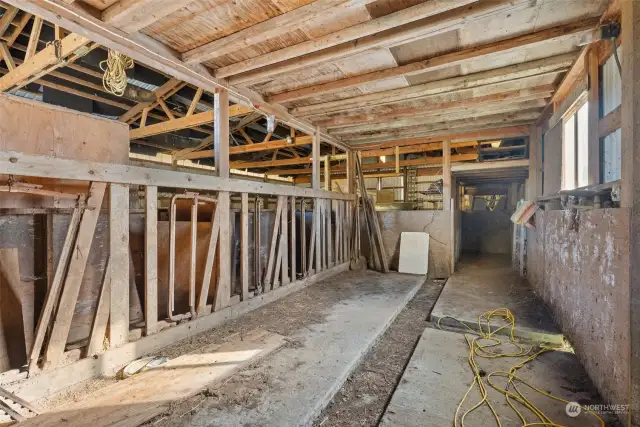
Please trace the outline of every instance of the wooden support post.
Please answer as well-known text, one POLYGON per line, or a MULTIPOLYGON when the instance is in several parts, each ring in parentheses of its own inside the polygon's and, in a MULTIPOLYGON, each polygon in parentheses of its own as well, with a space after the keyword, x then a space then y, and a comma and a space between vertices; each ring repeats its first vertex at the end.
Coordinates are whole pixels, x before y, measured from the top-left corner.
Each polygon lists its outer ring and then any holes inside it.
POLYGON ((296 236, 296 227, 297 223, 296 212, 296 199, 293 195, 290 198, 290 217, 291 222, 290 231, 290 246, 289 250, 291 259, 290 258, 291 280, 294 283, 297 279, 297 261, 296 257, 297 253, 296 236))
POLYGON ((400 147, 398 146, 396 146, 394 152, 395 150, 395 171, 398 175, 400 172, 400 147))
POLYGON ((158 206, 157 186, 146 186, 145 199, 145 326, 145 334, 149 335, 156 332, 158 317, 158 268, 157 264, 158 260, 158 206))
MULTIPOLYGON (((315 273, 321 272, 322 266, 321 235, 321 199, 314 199, 314 205, 313 218, 312 243, 315 247, 315 273)), ((319 129, 317 129, 313 136, 312 145, 312 188, 318 190, 320 189, 320 134, 319 129)), ((309 261, 311 264, 311 255, 309 261)))
POLYGON ((248 264, 249 246, 249 223, 248 200, 248 193, 241 193, 241 211, 240 234, 240 264, 241 286, 241 300, 245 301, 249 299, 249 268, 248 264))
POLYGON ((266 292, 272 289, 272 277, 277 255, 276 252, 281 221, 279 221, 283 208, 282 198, 278 196, 274 224, 270 244, 269 255, 267 263, 267 268, 263 277, 264 291, 266 292))
POLYGON ((307 276, 308 269, 307 260, 307 248, 306 225, 306 203, 305 199, 301 199, 300 206, 300 221, 301 225, 300 230, 301 252, 301 270, 303 277, 307 276))
POLYGON ((451 182, 451 141, 446 139, 443 143, 443 210, 447 211, 450 210, 451 206, 450 202, 452 193, 451 182))
POLYGON ((541 140, 538 138, 542 135, 539 131, 538 126, 534 124, 530 127, 529 146, 529 167, 528 190, 528 200, 534 200, 538 196, 540 190, 538 186, 540 169, 538 163, 538 153, 541 148, 541 140))
POLYGON ((626 265, 629 269, 626 275, 629 281, 629 317, 630 368, 629 384, 630 408, 626 426, 640 426, 640 263, 636 261, 640 258, 640 114, 640 106, 637 101, 640 97, 640 2, 633 0, 621 0, 622 51, 623 55, 622 61, 621 146, 622 158, 621 173, 622 179, 621 208, 629 210, 629 228, 627 234, 629 238, 629 258, 621 265, 626 265))
POLYGON ((281 276, 280 285, 283 286, 289 283, 289 257, 288 240, 289 236, 288 229, 288 198, 285 196, 281 196, 283 200, 283 207, 281 217, 281 224, 280 231, 281 233, 280 240, 281 266, 281 276))
POLYGON ((334 251, 332 219, 333 213, 333 204, 334 204, 332 200, 327 200, 325 206, 325 219, 326 223, 325 227, 326 239, 326 243, 327 261, 325 264, 326 268, 333 266, 333 261, 334 251))
POLYGON ((588 56, 588 80, 589 84, 588 95, 588 185, 600 184, 600 139, 598 127, 600 118, 600 71, 598 50, 591 45, 588 56))
POLYGON ((322 221, 321 228, 322 226, 321 239, 321 243, 322 257, 321 262, 322 270, 326 269, 328 265, 328 246, 330 246, 328 240, 328 222, 327 218, 328 214, 328 202, 325 198, 321 202, 321 215, 322 221))
POLYGON ((331 187, 330 168, 330 158, 328 155, 324 157, 324 187, 325 191, 331 191, 331 187))
MULTIPOLYGON (((219 270, 220 274, 217 287, 214 310, 218 310, 229 305, 231 296, 231 246, 230 193, 226 191, 219 191, 218 196, 218 203, 216 209, 220 212, 219 261, 219 270)), ((214 96, 214 108, 215 112, 214 129, 214 158, 217 177, 229 178, 229 94, 227 90, 221 89, 214 96)))
POLYGON ((117 347, 128 342, 129 324, 129 217, 129 187, 121 184, 110 184, 110 206, 109 210, 110 250, 109 260, 112 296, 110 300, 109 335, 110 348, 117 347))
MULTIPOLYGON (((90 189, 86 207, 81 218, 75 243, 71 252, 71 257, 62 292, 57 309, 45 355, 45 368, 54 368, 62 357, 65 347, 71 324, 87 261, 106 187, 106 183, 92 183, 90 189)), ((128 273, 128 257, 126 267, 128 273)), ((128 296, 128 281, 126 291, 128 296)))

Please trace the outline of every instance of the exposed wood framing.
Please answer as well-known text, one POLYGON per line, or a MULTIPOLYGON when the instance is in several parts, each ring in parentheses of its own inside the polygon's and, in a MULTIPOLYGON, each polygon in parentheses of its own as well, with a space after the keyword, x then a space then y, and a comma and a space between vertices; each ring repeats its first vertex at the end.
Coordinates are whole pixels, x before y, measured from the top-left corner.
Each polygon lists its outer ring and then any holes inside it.
POLYGON ((119 0, 102 12, 102 20, 127 33, 132 33, 142 29, 165 17, 191 3, 191 0, 119 0))
POLYGON ((112 292, 111 291, 111 272, 109 262, 107 262, 104 275, 103 280, 98 297, 98 302, 92 324, 89 339, 85 353, 87 357, 92 357, 101 354, 106 350, 105 345, 105 341, 110 313, 112 292))
POLYGON ((599 120, 598 127, 598 134, 599 138, 603 138, 610 134, 614 132, 621 127, 621 108, 619 105, 617 108, 599 120))
POLYGON ((34 56, 36 52, 43 24, 43 20, 39 17, 35 17, 33 22, 30 36, 26 52, 25 53, 25 61, 34 56))
POLYGON ((120 346, 128 341, 129 325, 129 251, 129 188, 125 185, 111 183, 109 197, 109 243, 110 251, 109 260, 111 289, 112 297, 110 301, 109 332, 109 343, 111 348, 120 346))
MULTIPOLYGON (((302 136, 296 138, 294 142, 290 143, 286 140, 276 140, 260 143, 253 143, 245 145, 230 147, 229 152, 230 155, 263 151, 267 151, 300 146, 311 145, 312 136, 302 136)), ((211 158, 215 156, 213 150, 204 150, 187 152, 186 149, 175 154, 173 158, 180 159, 192 159, 211 158)))
MULTIPOLYGON (((86 207, 83 212, 65 279, 61 296, 57 308, 45 355, 44 368, 50 369, 56 366, 61 360, 65 347, 74 311, 87 261, 106 187, 106 183, 94 182, 90 188, 86 207)), ((128 262, 126 268, 128 273, 128 262)))
POLYGON ((10 26, 13 20, 16 16, 19 11, 17 7, 13 6, 8 6, 5 12, 0 20, 0 35, 4 35, 7 30, 10 26))
POLYGON ((588 102, 589 106, 588 113, 588 163, 587 167, 588 179, 588 185, 600 184, 600 140, 598 128, 600 117, 600 71, 598 53, 597 49, 590 49, 588 60, 588 102))
POLYGON ((274 95, 268 99, 272 102, 285 102, 333 92, 351 87, 395 77, 404 76, 425 72, 463 63, 471 60, 490 55, 504 53, 549 40, 561 40, 568 37, 591 32, 598 23, 597 17, 569 24, 562 25, 501 41, 464 49, 459 51, 438 56, 429 59, 391 68, 311 86, 274 95))
POLYGON ((144 274, 145 304, 144 308, 145 318, 145 334, 149 335, 156 332, 158 319, 158 241, 158 191, 156 186, 146 186, 145 191, 145 267, 144 274))
POLYGON ((240 240, 240 264, 241 286, 241 300, 245 301, 250 298, 249 291, 249 264, 248 260, 249 256, 249 218, 248 197, 248 193, 241 193, 241 207, 240 240))
POLYGON ((15 70, 16 66, 16 65, 7 45, 5 42, 0 42, 0 58, 4 60, 6 64, 9 71, 15 70))
MULTIPOLYGON (((153 108, 155 103, 149 102, 144 103, 139 103, 134 106, 121 116, 120 116, 119 120, 125 122, 129 122, 139 115, 146 108, 153 108)), ((178 86, 182 87, 182 83, 176 79, 170 79, 154 92, 158 100, 161 99, 178 86)))

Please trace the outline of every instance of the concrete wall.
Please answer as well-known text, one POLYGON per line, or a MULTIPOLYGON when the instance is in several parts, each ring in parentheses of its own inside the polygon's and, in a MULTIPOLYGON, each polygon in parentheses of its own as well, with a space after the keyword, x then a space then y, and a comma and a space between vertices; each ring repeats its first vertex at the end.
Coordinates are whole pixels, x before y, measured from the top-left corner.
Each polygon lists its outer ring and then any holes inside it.
MULTIPOLYGON (((500 205, 493 211, 488 211, 482 205, 478 210, 474 205, 474 211, 462 212, 462 252, 468 252, 511 255, 512 242, 512 224, 510 220, 511 212, 506 210, 506 205, 507 197, 501 199, 500 205)), ((477 202, 482 202, 482 199, 477 199, 477 202)))
MULTIPOLYGON (((420 210, 418 211, 383 211, 377 212, 390 269, 397 270, 399 258, 400 236, 402 232, 426 232, 430 234, 429 264, 429 272, 428 276, 433 278, 450 277, 450 260, 452 251, 449 243, 451 239, 451 212, 439 210, 420 210)), ((370 259, 369 244, 364 219, 362 219, 363 228, 362 235, 362 250, 364 255, 370 259)))
POLYGON ((629 349, 628 334, 628 238, 627 234, 629 215, 626 209, 595 209, 581 212, 563 211, 539 211, 536 215, 536 230, 529 233, 529 247, 527 267, 529 280, 550 308, 556 320, 574 347, 578 356, 602 395, 608 402, 623 404, 628 402, 629 349))

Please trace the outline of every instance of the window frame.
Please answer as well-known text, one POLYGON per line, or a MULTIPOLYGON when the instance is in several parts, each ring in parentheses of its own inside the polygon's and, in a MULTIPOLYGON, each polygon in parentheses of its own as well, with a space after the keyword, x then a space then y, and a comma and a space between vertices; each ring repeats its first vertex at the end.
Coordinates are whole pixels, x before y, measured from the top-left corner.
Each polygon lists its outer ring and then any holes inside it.
MULTIPOLYGON (((561 190, 570 190, 579 188, 579 161, 580 157, 579 136, 579 127, 581 122, 578 117, 579 110, 586 104, 588 104, 588 91, 583 91, 562 116, 562 157, 561 190), (566 168, 565 169, 566 161, 565 154, 567 141, 566 134, 566 123, 572 119, 574 120, 573 129, 573 168, 574 172, 573 177, 573 185, 569 187, 567 183, 566 168)), ((587 113, 587 136, 588 132, 589 121, 587 113)), ((587 154, 589 148, 587 143, 587 154)), ((593 108, 589 104, 588 108, 593 108)))

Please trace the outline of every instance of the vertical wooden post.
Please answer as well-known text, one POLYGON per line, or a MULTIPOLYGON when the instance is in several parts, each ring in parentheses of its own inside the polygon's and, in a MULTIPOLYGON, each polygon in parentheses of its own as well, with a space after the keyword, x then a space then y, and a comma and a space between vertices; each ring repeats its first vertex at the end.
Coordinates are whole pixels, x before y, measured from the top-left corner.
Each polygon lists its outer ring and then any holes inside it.
POLYGON ((588 53, 588 79, 589 83, 588 98, 588 185, 600 184, 600 141, 598 128, 600 116, 600 98, 599 94, 600 82, 599 69, 600 71, 598 50, 592 45, 588 53))
POLYGON ((290 262, 291 276, 291 281, 295 282, 297 278, 297 267, 296 263, 297 261, 296 257, 297 253, 296 249, 296 226, 297 222, 296 217, 296 198, 293 196, 290 197, 291 219, 290 244, 289 250, 291 258, 290 262))
POLYGON ((240 264, 241 286, 242 290, 241 297, 242 301, 246 301, 249 297, 249 268, 248 264, 249 244, 248 240, 249 230, 248 194, 249 193, 241 193, 241 211, 240 234, 240 264))
POLYGON ((307 249, 306 226, 306 203, 305 199, 302 199, 300 205, 300 211, 301 225, 300 230, 301 252, 301 269, 303 277, 307 276, 308 267, 307 262, 307 249))
POLYGON ((283 206, 281 217, 281 233, 279 249, 280 249, 282 259, 281 262, 281 277, 280 284, 283 286, 289 283, 289 263, 288 234, 288 199, 286 196, 282 196, 283 206))
POLYGON ((157 287, 158 283, 157 272, 158 248, 157 232, 158 228, 157 222, 157 186, 147 186, 145 196, 145 307, 146 335, 154 333, 157 327, 158 313, 158 298, 157 287))
MULTIPOLYGON (((218 202, 216 208, 220 213, 219 256, 219 275, 215 297, 214 311, 229 306, 231 295, 231 235, 230 212, 230 194, 226 191, 219 191, 218 196, 218 202)), ((229 95, 227 89, 220 89, 214 96, 214 148, 215 164, 217 176, 224 178, 229 178, 229 95)))
POLYGON ((640 263, 636 261, 640 258, 640 106, 637 101, 640 97, 640 2, 633 0, 621 0, 622 49, 623 58, 621 58, 622 66, 621 139, 622 164, 621 175, 622 179, 621 208, 629 210, 629 258, 625 260, 628 267, 629 293, 630 329, 629 333, 630 351, 629 359, 630 363, 629 393, 631 401, 627 426, 640 426, 640 263))
POLYGON ((335 204, 333 200, 326 200, 326 233, 327 261, 326 266, 329 267, 333 265, 334 249, 334 237, 332 223, 332 217, 334 212, 334 208, 335 204))
POLYGON ((110 236, 110 256, 109 261, 111 284, 110 312, 109 321, 109 341, 112 348, 128 342, 129 322, 129 203, 129 189, 127 185, 110 184, 109 224, 110 236))
MULTIPOLYGON (((321 199, 315 199, 314 202, 313 219, 315 242, 315 273, 319 272, 321 269, 321 219, 320 215, 321 203, 321 199)), ((320 136, 319 131, 317 128, 312 140, 312 189, 320 189, 320 136)))
POLYGON ((534 124, 529 127, 529 167, 528 190, 528 200, 534 200, 539 194, 540 188, 538 187, 540 168, 538 164, 538 154, 541 149, 541 132, 538 126, 534 124))
POLYGON ((328 155, 324 157, 324 187, 325 191, 331 191, 330 164, 330 156, 328 155))
POLYGON ((450 146, 451 142, 450 140, 446 140, 442 142, 443 150, 443 210, 447 211, 451 209, 451 196, 452 192, 451 181, 451 150, 450 146))

